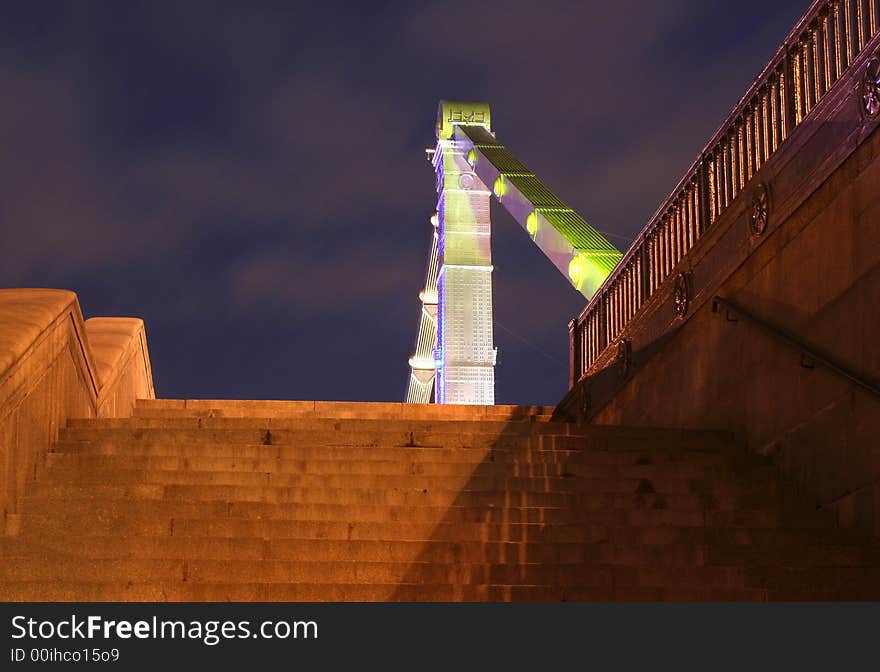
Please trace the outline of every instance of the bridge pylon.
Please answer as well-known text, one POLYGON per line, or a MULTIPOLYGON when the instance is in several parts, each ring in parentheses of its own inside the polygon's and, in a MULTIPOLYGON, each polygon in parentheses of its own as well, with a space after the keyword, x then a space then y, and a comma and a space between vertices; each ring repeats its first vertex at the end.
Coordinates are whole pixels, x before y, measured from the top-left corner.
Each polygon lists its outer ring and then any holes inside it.
POLYGON ((488 104, 481 102, 440 101, 436 127, 437 144, 432 153, 438 196, 434 240, 424 295, 434 279, 436 288, 436 308, 429 311, 423 298, 422 315, 415 354, 410 360, 411 372, 406 401, 428 403, 433 385, 436 403, 494 405, 494 368, 498 352, 493 343, 492 272, 490 198, 493 194, 574 288, 590 299, 623 257, 619 250, 551 191, 497 140, 491 128, 491 113, 488 104), (432 377, 426 347, 432 336, 435 340, 432 377))

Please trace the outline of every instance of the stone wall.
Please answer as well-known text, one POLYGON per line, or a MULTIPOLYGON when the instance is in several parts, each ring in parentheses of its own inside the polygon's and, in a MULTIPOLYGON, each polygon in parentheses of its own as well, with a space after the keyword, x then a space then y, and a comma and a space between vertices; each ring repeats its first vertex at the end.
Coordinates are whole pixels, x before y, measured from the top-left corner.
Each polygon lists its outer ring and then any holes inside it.
MULTIPOLYGON (((821 506, 836 509, 843 524, 861 527, 880 537, 880 398, 824 368, 802 361, 799 353, 758 326, 744 320, 730 321, 723 308, 713 314, 710 299, 705 297, 685 320, 669 330, 666 337, 592 414, 593 423, 645 425, 732 430, 742 436, 754 450, 774 455, 784 472, 821 506)), ((876 385, 880 378, 880 133, 875 130, 863 138, 847 159, 811 192, 751 250, 739 267, 711 291, 730 299, 770 323, 784 329, 876 385)), ((614 376, 608 367, 593 374, 595 379, 614 376)), ((807 145, 801 151, 823 158, 807 145)))
POLYGON ((154 392, 142 320, 129 318, 98 318, 84 322, 76 294, 65 290, 39 289, 0 289, 0 507, 3 513, 3 530, 14 513, 26 482, 37 474, 51 445, 57 440, 59 429, 71 418, 130 415, 135 398, 154 398, 154 392))

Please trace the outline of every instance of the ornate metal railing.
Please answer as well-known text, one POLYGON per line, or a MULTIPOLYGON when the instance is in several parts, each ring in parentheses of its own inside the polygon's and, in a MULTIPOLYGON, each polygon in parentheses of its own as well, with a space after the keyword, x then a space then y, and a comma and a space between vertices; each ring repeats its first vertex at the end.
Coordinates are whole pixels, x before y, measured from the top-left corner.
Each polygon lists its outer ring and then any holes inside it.
MULTIPOLYGON (((570 323, 572 387, 589 369, 604 350, 613 344, 644 302, 668 279, 674 268, 744 188, 750 180, 837 81, 878 30, 880 19, 880 0, 820 0, 813 3, 671 193, 637 237, 614 270, 578 318, 570 323)), ((759 189, 754 197, 752 226, 761 228, 766 224, 767 193, 759 189)), ((678 275, 676 282, 687 282, 686 276, 678 275)), ((866 99, 863 104, 870 110, 871 102, 866 99)))

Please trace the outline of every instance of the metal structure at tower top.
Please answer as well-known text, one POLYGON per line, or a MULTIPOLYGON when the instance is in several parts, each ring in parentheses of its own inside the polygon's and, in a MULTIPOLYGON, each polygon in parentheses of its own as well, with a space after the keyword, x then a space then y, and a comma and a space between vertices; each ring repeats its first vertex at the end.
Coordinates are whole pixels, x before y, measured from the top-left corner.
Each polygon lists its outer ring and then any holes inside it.
POLYGON ((440 101, 436 128, 437 144, 433 154, 439 196, 433 244, 424 291, 421 295, 423 306, 415 356, 410 359, 411 374, 405 401, 427 404, 434 386, 437 403, 494 404, 494 376, 495 350, 492 344, 491 250, 488 199, 492 193, 570 283, 589 300, 622 258, 620 251, 544 185, 498 141, 491 129, 491 113, 487 103, 440 101), (433 372, 427 354, 431 339, 437 339, 433 352, 433 372))

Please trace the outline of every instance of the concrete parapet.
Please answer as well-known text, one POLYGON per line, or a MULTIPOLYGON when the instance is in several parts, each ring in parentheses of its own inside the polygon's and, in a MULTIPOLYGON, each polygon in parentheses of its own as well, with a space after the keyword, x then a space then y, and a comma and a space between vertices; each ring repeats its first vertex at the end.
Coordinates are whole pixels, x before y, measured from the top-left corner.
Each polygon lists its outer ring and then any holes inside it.
POLYGON ((155 394, 143 320, 139 318, 91 318, 85 322, 86 333, 93 353, 101 386, 98 398, 98 417, 128 417, 131 413, 136 399, 153 399, 155 394))
POLYGON ((142 320, 126 318, 98 318, 84 322, 76 293, 67 290, 47 289, 2 289, 0 293, 0 500, 4 530, 9 515, 16 512, 18 502, 27 481, 34 478, 44 462, 48 450, 69 418, 130 415, 135 398, 152 398, 154 393, 142 320))

